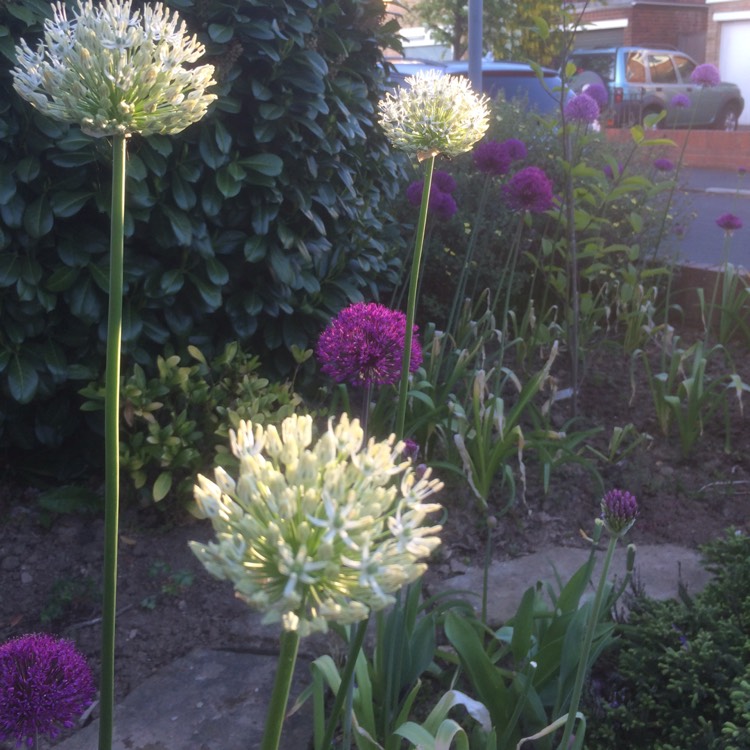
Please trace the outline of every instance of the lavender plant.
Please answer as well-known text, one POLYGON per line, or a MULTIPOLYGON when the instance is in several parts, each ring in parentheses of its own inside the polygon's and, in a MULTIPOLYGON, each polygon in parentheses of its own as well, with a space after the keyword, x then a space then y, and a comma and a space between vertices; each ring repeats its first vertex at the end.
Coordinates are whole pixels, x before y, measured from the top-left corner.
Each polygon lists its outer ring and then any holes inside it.
POLYGON ((96 694, 93 676, 85 658, 70 641, 57 639, 47 634, 29 634, 10 640, 0 646, 0 740, 15 740, 17 747, 23 745, 29 748, 38 748, 40 737, 56 738, 62 728, 72 728, 76 720, 92 703, 96 694))
POLYGON ((44 23, 44 38, 33 51, 23 39, 16 48, 18 65, 12 72, 16 92, 42 113, 54 119, 78 125, 84 133, 97 138, 113 137, 113 154, 109 289, 105 397, 105 554, 101 694, 100 750, 111 748, 114 700, 114 657, 119 499, 119 395, 122 318, 126 150, 127 139, 133 134, 175 134, 201 119, 216 96, 205 91, 213 84, 213 65, 195 65, 205 51, 195 36, 189 37, 184 22, 158 2, 131 13, 131 0, 106 0, 95 7, 91 0, 79 0, 70 19, 64 3, 52 3, 52 17, 44 23))

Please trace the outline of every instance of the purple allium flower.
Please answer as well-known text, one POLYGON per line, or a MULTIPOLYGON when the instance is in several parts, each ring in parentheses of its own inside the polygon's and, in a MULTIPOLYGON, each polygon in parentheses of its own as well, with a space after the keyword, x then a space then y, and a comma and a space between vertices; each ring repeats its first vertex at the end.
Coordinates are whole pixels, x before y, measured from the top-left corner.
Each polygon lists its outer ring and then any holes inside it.
POLYGON ((717 86, 720 82, 720 75, 718 70, 715 65, 709 63, 705 63, 697 66, 691 74, 690 79, 691 82, 697 84, 710 87, 717 86))
POLYGON ((614 535, 622 536, 631 528, 638 515, 638 507, 636 499, 631 493, 618 489, 613 489, 606 493, 601 501, 601 517, 609 532, 614 535))
MULTIPOLYGON (((316 354, 322 365, 320 369, 338 383, 346 382, 355 386, 375 384, 380 385, 396 383, 400 379, 407 317, 402 312, 390 309, 380 304, 359 302, 351 305, 344 309, 331 321, 318 340, 316 354)), ((414 335, 409 369, 413 373, 422 362, 422 351, 416 336, 418 328, 414 326, 414 335)))
POLYGON ((512 162, 525 159, 527 155, 527 149, 525 143, 519 139, 509 138, 504 141, 504 143, 512 162))
POLYGON ((58 735, 61 727, 73 727, 75 721, 91 704, 95 696, 94 680, 85 658, 70 641, 57 639, 47 634, 30 634, 13 639, 0 646, 0 741, 15 738, 18 746, 25 742, 30 748, 37 737, 45 735, 52 739, 58 735))
POLYGON ((670 106, 674 108, 683 109, 691 107, 691 100, 687 95, 683 94, 677 94, 672 97, 670 102, 670 106))
POLYGON ((742 166, 737 168, 738 175, 743 176, 748 173, 748 169, 742 166))
POLYGON ((617 162, 617 172, 616 176, 613 169, 610 164, 606 164, 603 168, 603 172, 608 179, 613 180, 621 175, 623 170, 623 166, 621 162, 617 162))
POLYGON ((658 158, 654 160, 653 165, 657 170, 661 171, 666 172, 674 170, 674 163, 670 159, 666 158, 658 158))
POLYGON ((728 234, 731 234, 735 231, 743 227, 743 222, 739 217, 731 213, 724 213, 716 219, 716 224, 728 234))
POLYGON ((487 174, 496 175, 504 175, 509 169, 512 161, 510 152, 505 142, 491 141, 483 141, 474 148, 472 156, 474 164, 479 171, 487 174))
POLYGON ((457 211, 457 205, 453 197, 448 193, 437 190, 432 190, 429 203, 430 207, 441 220, 446 220, 452 217, 457 211))
POLYGON ((402 452, 404 458, 411 460, 415 464, 420 454, 420 446, 416 441, 410 438, 404 439, 404 444, 402 452))
POLYGON ((527 167, 518 171, 502 189, 510 206, 517 210, 536 212, 543 212, 553 207, 553 191, 552 184, 545 172, 541 169, 536 167, 527 167))
POLYGON ((586 93, 580 93, 572 98, 564 107, 564 115, 566 119, 570 121, 589 124, 595 122, 599 116, 600 111, 599 106, 594 98, 586 93))
MULTIPOLYGON (((433 211, 440 219, 448 219, 456 213, 457 209, 457 204, 450 194, 440 189, 439 185, 433 182, 431 187, 429 203, 429 209, 433 211)), ((406 195, 407 199, 412 205, 417 206, 421 205, 424 181, 414 181, 406 188, 406 195)), ((455 189, 455 182, 452 177, 443 172, 436 172, 435 175, 441 174, 446 176, 452 183, 455 189)), ((445 180, 443 184, 450 185, 451 183, 445 180)))
POLYGON ((456 181, 449 173, 439 170, 435 170, 432 177, 432 185, 444 193, 452 193, 456 188, 456 181))
POLYGON ((582 92, 592 98, 597 104, 600 111, 607 107, 609 100, 609 95, 605 85, 598 83, 591 83, 583 87, 582 92))

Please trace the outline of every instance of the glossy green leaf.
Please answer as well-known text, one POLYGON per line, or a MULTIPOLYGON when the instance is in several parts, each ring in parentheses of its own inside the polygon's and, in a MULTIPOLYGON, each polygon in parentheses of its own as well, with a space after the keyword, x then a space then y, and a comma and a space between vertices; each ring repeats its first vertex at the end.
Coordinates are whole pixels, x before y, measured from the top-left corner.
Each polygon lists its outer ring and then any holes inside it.
POLYGON ((68 289, 74 284, 80 273, 80 268, 64 266, 56 269, 50 276, 45 283, 45 288, 51 292, 55 293, 62 292, 68 289))
POLYGON ((229 280, 229 273, 225 266, 221 262, 214 258, 208 258, 205 260, 206 270, 209 278, 212 283, 218 286, 224 286, 229 280))
POLYGON ((39 238, 50 232, 54 223, 54 219, 51 206, 49 201, 45 195, 41 195, 28 205, 24 211, 23 220, 23 226, 30 236, 34 238, 39 238))
POLYGON ((176 204, 181 210, 186 211, 193 209, 197 201, 197 196, 191 185, 177 174, 172 176, 171 187, 171 192, 176 204))
POLYGON ((21 271, 21 264, 19 256, 14 253, 0 253, 0 287, 6 287, 14 285, 20 277, 21 271))
POLYGON ((280 175, 283 169, 283 161, 278 155, 267 153, 262 153, 240 159, 239 163, 247 169, 252 170, 268 177, 274 177, 280 175))
POLYGON ((19 180, 25 183, 30 183, 39 175, 41 167, 39 159, 36 155, 32 154, 21 159, 16 165, 16 175, 19 180))
POLYGON ((184 283, 184 274, 182 270, 178 269, 174 269, 164 272, 160 280, 160 288, 163 293, 169 295, 176 294, 182 287, 184 283))
POLYGON ((16 192, 16 185, 11 168, 6 165, 0 165, 0 204, 4 204, 11 200, 16 192))
POLYGON ((71 217, 79 212, 92 196, 91 191, 77 191, 75 192, 57 192, 52 195, 50 201, 53 213, 56 217, 65 218, 71 217))
POLYGON ((178 244, 186 246, 190 244, 192 239, 192 225, 189 217, 185 212, 174 209, 167 205, 162 205, 161 209, 168 218, 178 244))
POLYGON ((232 198, 239 194, 243 184, 233 176, 228 166, 224 166, 216 172, 216 184, 222 195, 226 198, 232 198))
POLYGON ((159 502, 165 498, 171 489, 172 485, 172 472, 164 471, 159 475, 154 483, 152 490, 153 498, 155 502, 159 502))
POLYGON ((8 385, 11 395, 16 402, 23 404, 28 403, 34 398, 39 384, 39 379, 37 371, 31 363, 21 355, 16 355, 11 359, 7 371, 8 385))

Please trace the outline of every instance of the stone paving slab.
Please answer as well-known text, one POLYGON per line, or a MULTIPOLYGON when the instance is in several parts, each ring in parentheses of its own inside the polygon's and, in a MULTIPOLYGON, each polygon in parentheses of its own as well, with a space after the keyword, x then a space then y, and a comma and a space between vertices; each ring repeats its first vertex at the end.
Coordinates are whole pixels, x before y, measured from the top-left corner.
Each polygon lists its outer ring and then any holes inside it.
MULTIPOLYGON (((276 667, 276 656, 219 650, 198 649, 167 666, 129 694, 116 709, 113 750, 253 750, 259 746, 276 667)), ((489 622, 500 623, 513 616, 525 590, 539 581, 555 583, 555 571, 565 582, 586 559, 587 549, 563 547, 493 564, 489 572, 489 622)), ((637 548, 636 577, 648 596, 662 599, 676 596, 680 582, 693 595, 703 588, 711 577, 701 566, 698 552, 671 545, 645 545, 637 548)), ((303 709, 287 722, 281 742, 281 750, 307 750, 311 735, 310 714, 303 709)), ((98 721, 56 746, 55 750, 98 750, 98 721)), ((443 582, 447 589, 481 592, 482 569, 469 569, 465 573, 443 582)), ((295 695, 308 680, 309 660, 301 658, 298 662, 294 689, 295 695)), ((617 550, 611 570, 612 576, 621 579, 625 572, 625 544, 617 550)), ((594 575, 597 581, 602 556, 600 552, 594 575)), ((477 609, 481 602, 476 595, 477 609)))

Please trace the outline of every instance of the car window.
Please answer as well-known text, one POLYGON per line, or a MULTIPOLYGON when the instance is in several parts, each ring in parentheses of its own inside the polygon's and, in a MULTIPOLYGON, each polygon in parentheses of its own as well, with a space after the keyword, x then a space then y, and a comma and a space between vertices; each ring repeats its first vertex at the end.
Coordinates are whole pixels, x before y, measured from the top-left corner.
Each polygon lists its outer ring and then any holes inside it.
POLYGON ((559 101, 561 82, 559 78, 555 76, 544 77, 544 83, 540 82, 535 73, 512 75, 507 75, 490 71, 483 71, 483 89, 485 94, 493 99, 501 92, 506 101, 517 100, 526 100, 529 107, 545 113, 556 109, 559 101))
POLYGON ((660 53, 653 53, 648 55, 650 77, 652 83, 667 84, 673 84, 678 83, 677 74, 671 59, 671 55, 660 53))
POLYGON ((611 83, 614 79, 614 54, 605 54, 572 55, 571 60, 576 67, 576 74, 580 74, 588 71, 596 73, 605 83, 611 83))
POLYGON ((646 81, 645 66, 642 53, 638 52, 629 52, 627 56, 626 65, 626 80, 630 83, 645 83, 646 81))
POLYGON ((681 55, 674 55, 673 59, 676 67, 683 82, 689 82, 692 73, 696 66, 695 62, 689 58, 681 55))

